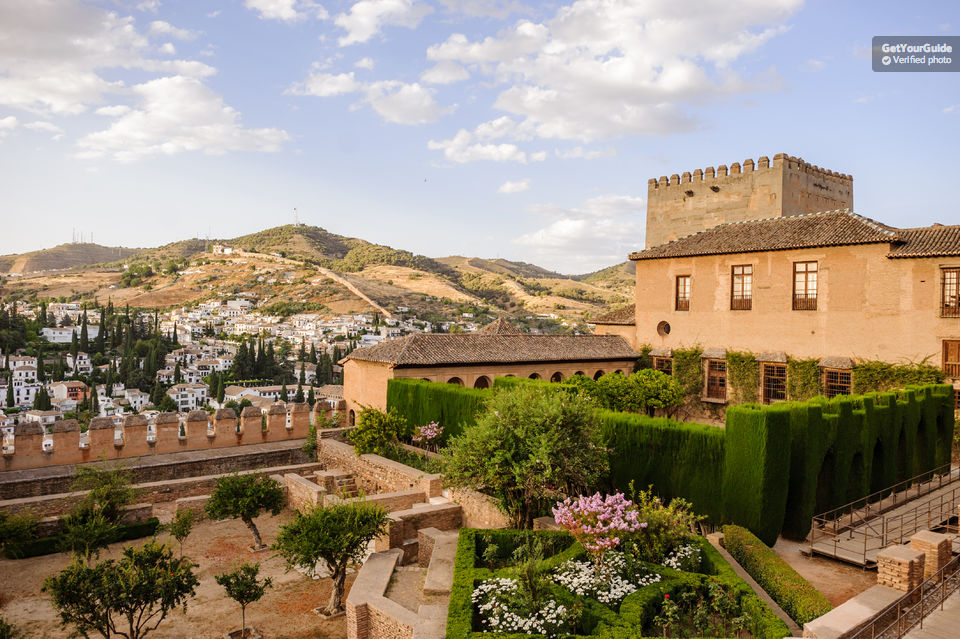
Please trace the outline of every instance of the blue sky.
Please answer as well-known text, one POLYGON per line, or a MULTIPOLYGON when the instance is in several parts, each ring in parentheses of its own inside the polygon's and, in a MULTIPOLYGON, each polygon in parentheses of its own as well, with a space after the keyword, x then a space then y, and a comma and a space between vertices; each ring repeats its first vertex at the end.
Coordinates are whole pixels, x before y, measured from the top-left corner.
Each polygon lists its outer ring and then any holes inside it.
POLYGON ((960 222, 951 186, 960 170, 960 75, 948 73, 874 74, 868 53, 872 35, 956 35, 960 29, 960 5, 954 2, 829 2, 818 0, 656 0, 525 3, 508 0, 249 0, 232 2, 4 0, 0 10, 0 253, 23 252, 70 241, 74 227, 104 245, 151 246, 190 237, 229 237, 292 221, 295 206, 303 223, 436 257, 454 254, 523 260, 571 274, 615 264, 642 246, 647 178, 784 152, 853 176, 856 212, 898 227, 960 222))

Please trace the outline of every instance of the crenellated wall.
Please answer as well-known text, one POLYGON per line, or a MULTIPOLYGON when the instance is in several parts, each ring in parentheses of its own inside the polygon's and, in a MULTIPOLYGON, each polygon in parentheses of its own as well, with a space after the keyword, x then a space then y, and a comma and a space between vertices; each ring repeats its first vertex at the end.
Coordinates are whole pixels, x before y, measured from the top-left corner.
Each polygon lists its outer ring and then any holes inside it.
POLYGON ((141 415, 127 416, 119 427, 109 418, 93 418, 86 433, 81 433, 79 424, 74 420, 61 420, 52 425, 47 433, 40 424, 32 423, 16 425, 13 437, 4 437, 0 472, 6 471, 116 459, 126 459, 185 451, 204 450, 305 438, 310 424, 310 410, 307 404, 286 404, 278 402, 269 407, 266 416, 267 429, 262 429, 261 410, 247 406, 239 420, 233 409, 223 409, 209 416, 205 411, 194 411, 184 416, 173 413, 162 413, 154 420, 154 432, 150 432, 148 419, 141 415))
POLYGON ((687 236, 723 223, 766 218, 853 207, 853 176, 815 166, 799 158, 780 153, 771 162, 767 156, 726 165, 721 165, 648 180, 646 243, 647 248, 687 236))

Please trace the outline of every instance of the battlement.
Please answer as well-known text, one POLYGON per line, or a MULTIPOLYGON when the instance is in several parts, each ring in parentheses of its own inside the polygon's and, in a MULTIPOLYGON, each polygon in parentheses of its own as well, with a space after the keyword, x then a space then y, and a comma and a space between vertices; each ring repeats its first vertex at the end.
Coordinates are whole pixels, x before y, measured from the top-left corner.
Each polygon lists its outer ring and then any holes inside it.
POLYGON ((793 215, 853 207, 853 179, 851 175, 820 167, 795 156, 779 153, 772 157, 762 156, 755 161, 751 158, 728 165, 723 164, 648 180, 646 247, 650 248, 724 223, 793 215))
POLYGON ((773 170, 787 170, 827 179, 832 179, 852 185, 853 176, 823 168, 807 162, 800 158, 782 153, 774 155, 772 165, 768 156, 760 156, 756 162, 751 158, 745 159, 743 163, 735 162, 730 165, 709 166, 704 169, 696 169, 692 172, 684 172, 680 175, 662 176, 648 179, 648 188, 674 187, 689 183, 699 182, 756 171, 773 170))
POLYGON ((310 424, 319 415, 332 416, 327 402, 316 402, 317 411, 312 414, 307 404, 272 404, 266 412, 247 406, 239 418, 231 409, 221 410, 210 416, 204 411, 194 411, 188 414, 160 413, 152 422, 140 414, 127 416, 118 424, 111 418, 94 418, 85 433, 76 420, 61 420, 46 428, 36 423, 17 424, 12 434, 3 434, 0 471, 15 470, 81 463, 105 459, 135 458, 167 453, 221 448, 305 438, 310 424))

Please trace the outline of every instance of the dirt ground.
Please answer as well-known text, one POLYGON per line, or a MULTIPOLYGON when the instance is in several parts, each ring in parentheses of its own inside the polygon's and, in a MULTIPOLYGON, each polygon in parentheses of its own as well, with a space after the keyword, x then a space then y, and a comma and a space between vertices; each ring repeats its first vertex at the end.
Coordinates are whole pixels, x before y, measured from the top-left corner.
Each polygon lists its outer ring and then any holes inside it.
MULTIPOLYGON (((228 571, 235 562, 247 560, 261 562, 261 576, 273 577, 273 586, 260 601, 247 607, 246 622, 260 629, 266 639, 341 639, 346 637, 345 617, 325 620, 313 613, 313 609, 326 605, 332 582, 328 579, 313 580, 296 571, 285 572, 285 562, 268 551, 254 554, 247 549, 253 540, 245 526, 237 519, 220 522, 204 521, 197 523, 184 545, 184 554, 200 565, 195 571, 201 581, 195 597, 189 601, 186 615, 180 610, 171 612, 151 637, 158 639, 221 638, 226 631, 240 628, 240 609, 214 580, 214 575, 228 571)), ((43 580, 66 566, 70 560, 69 554, 62 553, 15 561, 0 558, 0 616, 15 624, 30 637, 40 638, 69 637, 72 629, 61 627, 47 596, 41 592, 43 580)), ((286 511, 277 517, 262 517, 256 521, 266 544, 274 540, 279 525, 293 519, 293 512, 286 511)), ((118 557, 123 544, 113 544, 100 558, 118 557)), ((163 533, 160 540, 168 540, 176 552, 177 542, 163 533)), ((156 512, 162 521, 170 517, 170 512, 156 512)), ((352 572, 347 579, 347 593, 355 576, 352 572)), ((146 540, 135 540, 127 543, 139 544, 146 540)))
POLYGON ((781 537, 772 549, 818 590, 823 593, 834 607, 839 605, 868 589, 876 584, 876 571, 868 571, 858 567, 822 557, 807 557, 801 554, 801 550, 807 547, 806 543, 787 540, 781 537))

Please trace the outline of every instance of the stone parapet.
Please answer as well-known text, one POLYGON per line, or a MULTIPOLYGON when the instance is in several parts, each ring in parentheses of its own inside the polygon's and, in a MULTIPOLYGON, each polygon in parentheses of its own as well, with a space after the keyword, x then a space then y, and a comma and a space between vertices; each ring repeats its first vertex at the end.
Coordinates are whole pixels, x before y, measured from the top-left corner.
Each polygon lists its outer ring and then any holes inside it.
POLYGON ((894 545, 882 550, 878 555, 877 564, 877 583, 903 592, 909 592, 918 586, 924 579, 924 570, 925 556, 924 552, 912 549, 905 546, 894 545))
POLYGON ((944 534, 925 530, 917 533, 911 537, 909 546, 912 550, 922 552, 924 556, 924 579, 928 578, 934 575, 952 559, 952 543, 951 538, 944 534))

